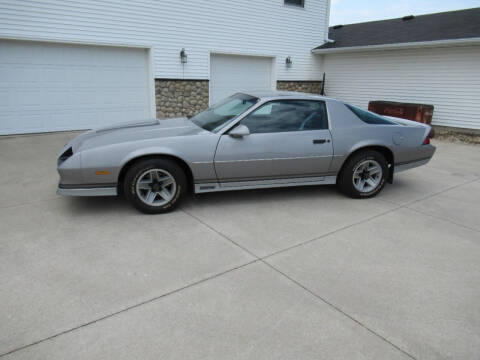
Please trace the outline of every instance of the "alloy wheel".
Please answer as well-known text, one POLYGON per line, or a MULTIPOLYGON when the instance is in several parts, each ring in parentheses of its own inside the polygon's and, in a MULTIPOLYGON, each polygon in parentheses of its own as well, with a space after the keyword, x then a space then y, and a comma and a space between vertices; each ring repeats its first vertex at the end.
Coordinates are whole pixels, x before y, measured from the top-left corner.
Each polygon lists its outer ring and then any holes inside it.
POLYGON ((378 187, 381 182, 382 178, 382 168, 378 162, 374 160, 366 160, 361 162, 354 168, 353 175, 353 184, 356 190, 362 193, 368 193, 374 190, 378 187))
POLYGON ((150 169, 145 171, 140 175, 136 184, 136 192, 141 201, 150 206, 162 206, 170 202, 174 197, 176 192, 177 186, 175 179, 170 173, 162 169, 150 169))

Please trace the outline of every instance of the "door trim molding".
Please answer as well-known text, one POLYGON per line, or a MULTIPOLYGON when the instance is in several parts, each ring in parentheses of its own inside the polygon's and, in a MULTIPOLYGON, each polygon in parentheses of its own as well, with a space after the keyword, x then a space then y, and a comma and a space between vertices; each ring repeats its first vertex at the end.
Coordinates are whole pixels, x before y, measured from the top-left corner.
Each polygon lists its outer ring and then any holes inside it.
POLYGON ((264 180, 242 181, 223 182, 221 183, 217 182, 211 183, 195 183, 195 193, 218 192, 222 191, 243 190, 267 188, 292 187, 297 186, 328 185, 336 184, 337 175, 330 175, 328 176, 320 176, 312 177, 294 178, 274 179, 264 180))
POLYGON ((242 162, 263 161, 287 160, 306 159, 312 159, 319 158, 332 157, 333 155, 314 155, 310 156, 296 157, 276 158, 264 159, 260 158, 256 159, 249 159, 231 160, 227 160, 213 161, 216 163, 223 163, 242 162))

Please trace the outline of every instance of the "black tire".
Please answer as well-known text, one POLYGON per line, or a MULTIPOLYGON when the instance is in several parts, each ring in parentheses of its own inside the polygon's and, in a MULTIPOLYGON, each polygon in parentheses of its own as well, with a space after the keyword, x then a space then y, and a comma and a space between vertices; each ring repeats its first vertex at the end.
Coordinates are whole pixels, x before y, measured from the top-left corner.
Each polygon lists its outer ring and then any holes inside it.
MULTIPOLYGON (((124 193, 127 200, 136 208, 143 213, 152 214, 165 213, 173 210, 178 206, 187 191, 187 178, 182 168, 175 162, 171 160, 158 158, 160 159, 146 159, 133 164, 127 171, 124 181, 124 193), (163 171, 174 179, 174 185, 169 185, 171 189, 172 199, 163 204, 157 205, 150 205, 145 202, 140 195, 145 194, 148 190, 142 191, 138 195, 137 188, 137 182, 147 173, 153 169, 163 171)), ((159 202, 164 201, 160 196, 159 202)), ((155 195, 156 199, 160 195, 155 195)))
POLYGON ((388 163, 384 155, 374 150, 366 150, 358 153, 349 158, 343 167, 337 179, 337 185, 344 194, 352 198, 368 198, 376 196, 381 191, 385 185, 388 174, 388 163), (355 185, 354 180, 354 171, 367 161, 376 162, 381 167, 382 173, 376 178, 379 180, 378 184, 374 188, 363 191, 359 191, 355 185))

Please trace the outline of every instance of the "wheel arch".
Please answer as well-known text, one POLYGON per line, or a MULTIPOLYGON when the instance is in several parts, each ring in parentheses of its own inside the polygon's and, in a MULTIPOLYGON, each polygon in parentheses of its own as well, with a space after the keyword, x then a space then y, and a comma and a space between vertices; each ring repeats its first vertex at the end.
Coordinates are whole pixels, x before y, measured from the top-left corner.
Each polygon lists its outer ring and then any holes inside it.
POLYGON ((350 152, 344 161, 339 172, 340 175, 346 164, 350 158, 363 151, 369 150, 373 150, 378 152, 382 154, 387 159, 389 170, 387 178, 387 182, 391 183, 393 182, 394 166, 394 154, 391 149, 384 145, 366 145, 357 148, 350 152))
POLYGON ((117 190, 119 193, 123 191, 123 187, 122 185, 126 174, 129 169, 136 163, 143 160, 152 159, 168 159, 178 164, 182 169, 185 173, 188 183, 189 190, 193 190, 194 186, 194 182, 193 173, 190 167, 187 162, 178 156, 164 153, 151 153, 149 154, 144 154, 133 157, 124 163, 120 169, 117 181, 117 190))

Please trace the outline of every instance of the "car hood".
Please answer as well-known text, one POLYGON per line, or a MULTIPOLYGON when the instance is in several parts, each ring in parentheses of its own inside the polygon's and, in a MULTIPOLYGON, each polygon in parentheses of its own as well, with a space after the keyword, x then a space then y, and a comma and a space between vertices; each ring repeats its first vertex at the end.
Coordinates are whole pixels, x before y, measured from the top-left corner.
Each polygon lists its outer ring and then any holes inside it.
POLYGON ((73 147, 73 152, 81 151, 98 147, 127 142, 171 137, 195 135, 207 132, 196 125, 187 118, 183 117, 163 120, 156 119, 124 123, 91 130, 76 137, 68 144, 73 147))

